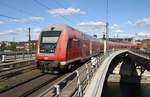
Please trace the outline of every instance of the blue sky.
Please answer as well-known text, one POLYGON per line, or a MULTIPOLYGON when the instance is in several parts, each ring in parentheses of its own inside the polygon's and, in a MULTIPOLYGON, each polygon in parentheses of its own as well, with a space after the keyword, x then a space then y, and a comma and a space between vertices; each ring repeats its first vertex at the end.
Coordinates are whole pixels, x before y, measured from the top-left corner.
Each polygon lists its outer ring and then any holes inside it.
MULTIPOLYGON (((0 0, 0 41, 27 41, 28 39, 28 28, 31 27, 32 39, 37 39, 38 36, 41 29, 49 25, 50 24, 66 24, 71 26, 86 33, 91 35, 96 34, 100 37, 102 37, 103 32, 105 31, 106 13, 106 0, 10 0, 0 0)), ((108 0, 109 4, 108 2, 109 7, 108 8, 109 12, 108 16, 109 26, 109 36, 112 37, 134 37, 142 39, 145 38, 150 38, 150 11, 149 13, 150 7, 150 0, 108 0)))

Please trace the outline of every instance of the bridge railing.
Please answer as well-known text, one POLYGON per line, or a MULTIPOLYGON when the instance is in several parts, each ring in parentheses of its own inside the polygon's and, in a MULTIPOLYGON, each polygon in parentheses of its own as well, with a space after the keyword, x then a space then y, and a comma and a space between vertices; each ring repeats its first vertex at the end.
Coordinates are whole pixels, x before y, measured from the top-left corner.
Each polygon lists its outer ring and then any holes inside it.
POLYGON ((38 97, 47 97, 45 96, 52 97, 68 97, 75 96, 82 97, 84 95, 84 91, 87 85, 91 83, 90 82, 97 69, 101 64, 103 61, 105 57, 106 56, 100 55, 96 57, 92 57, 91 60, 86 63, 76 70, 74 71, 70 74, 61 80, 53 86, 52 86, 42 93, 37 96, 38 97))
POLYGON ((30 52, 24 51, 20 52, 0 52, 0 63, 8 62, 9 61, 13 61, 19 59, 23 59, 35 57, 35 51, 30 52))
POLYGON ((130 51, 131 51, 138 54, 143 56, 149 59, 150 59, 150 51, 142 50, 130 49, 130 51))

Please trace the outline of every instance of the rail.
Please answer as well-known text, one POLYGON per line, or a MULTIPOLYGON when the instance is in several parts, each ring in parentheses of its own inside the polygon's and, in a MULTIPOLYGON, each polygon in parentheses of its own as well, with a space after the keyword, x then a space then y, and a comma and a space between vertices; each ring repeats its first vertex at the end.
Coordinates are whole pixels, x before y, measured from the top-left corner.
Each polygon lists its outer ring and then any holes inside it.
POLYGON ((31 59, 27 60, 17 61, 9 63, 4 63, 0 64, 0 72, 13 69, 25 66, 29 65, 34 64, 34 59, 31 59))
POLYGON ((76 96, 80 97, 83 96, 84 90, 87 85, 90 84, 90 81, 97 70, 97 69, 101 64, 105 58, 107 56, 101 55, 100 55, 96 57, 92 57, 91 60, 86 63, 76 70, 74 71, 70 74, 61 80, 53 86, 52 86, 42 93, 37 96, 38 97, 66 97, 76 96))
POLYGON ((0 63, 3 63, 17 60, 22 59, 27 59, 35 57, 35 51, 30 52, 32 53, 28 52, 22 51, 24 52, 0 52, 0 63))

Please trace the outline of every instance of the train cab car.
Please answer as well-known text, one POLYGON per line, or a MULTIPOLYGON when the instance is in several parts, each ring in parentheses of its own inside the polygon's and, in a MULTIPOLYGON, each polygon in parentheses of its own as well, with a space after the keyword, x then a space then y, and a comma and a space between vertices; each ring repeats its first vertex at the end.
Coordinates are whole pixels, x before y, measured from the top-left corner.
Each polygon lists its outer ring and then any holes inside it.
POLYGON ((61 25, 52 25, 47 28, 43 29, 41 33, 39 38, 38 43, 36 54, 36 58, 38 67, 44 72, 50 72, 54 70, 60 71, 60 69, 62 69, 67 68, 68 64, 74 61, 77 61, 81 59, 81 50, 82 52, 81 45, 81 33, 78 32, 72 28, 67 26, 61 25))
POLYGON ((99 40, 95 38, 85 34, 71 27, 64 25, 51 25, 44 29, 43 29, 38 40, 37 48, 36 53, 37 66, 44 72, 54 72, 54 74, 56 70, 56 73, 62 71, 68 70, 69 66, 70 66, 76 62, 79 62, 84 61, 88 59, 93 56, 94 56, 100 52, 100 47, 102 48, 99 40))
POLYGON ((47 28, 43 29, 40 35, 38 42, 36 53, 36 57, 38 68, 39 66, 41 70, 45 72, 50 72, 54 70, 60 71, 65 69, 68 68, 69 64, 73 63, 74 62, 83 60, 87 58, 90 54, 89 46, 90 44, 90 40, 82 33, 68 26, 62 25, 52 25, 47 28))

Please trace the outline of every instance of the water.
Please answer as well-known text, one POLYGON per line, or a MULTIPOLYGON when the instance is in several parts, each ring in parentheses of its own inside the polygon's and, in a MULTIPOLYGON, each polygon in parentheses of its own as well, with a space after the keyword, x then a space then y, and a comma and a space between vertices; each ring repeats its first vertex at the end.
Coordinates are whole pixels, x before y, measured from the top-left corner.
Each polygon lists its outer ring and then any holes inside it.
POLYGON ((102 93, 102 97, 150 97, 150 84, 127 84, 113 83, 105 83, 104 88, 102 93))

